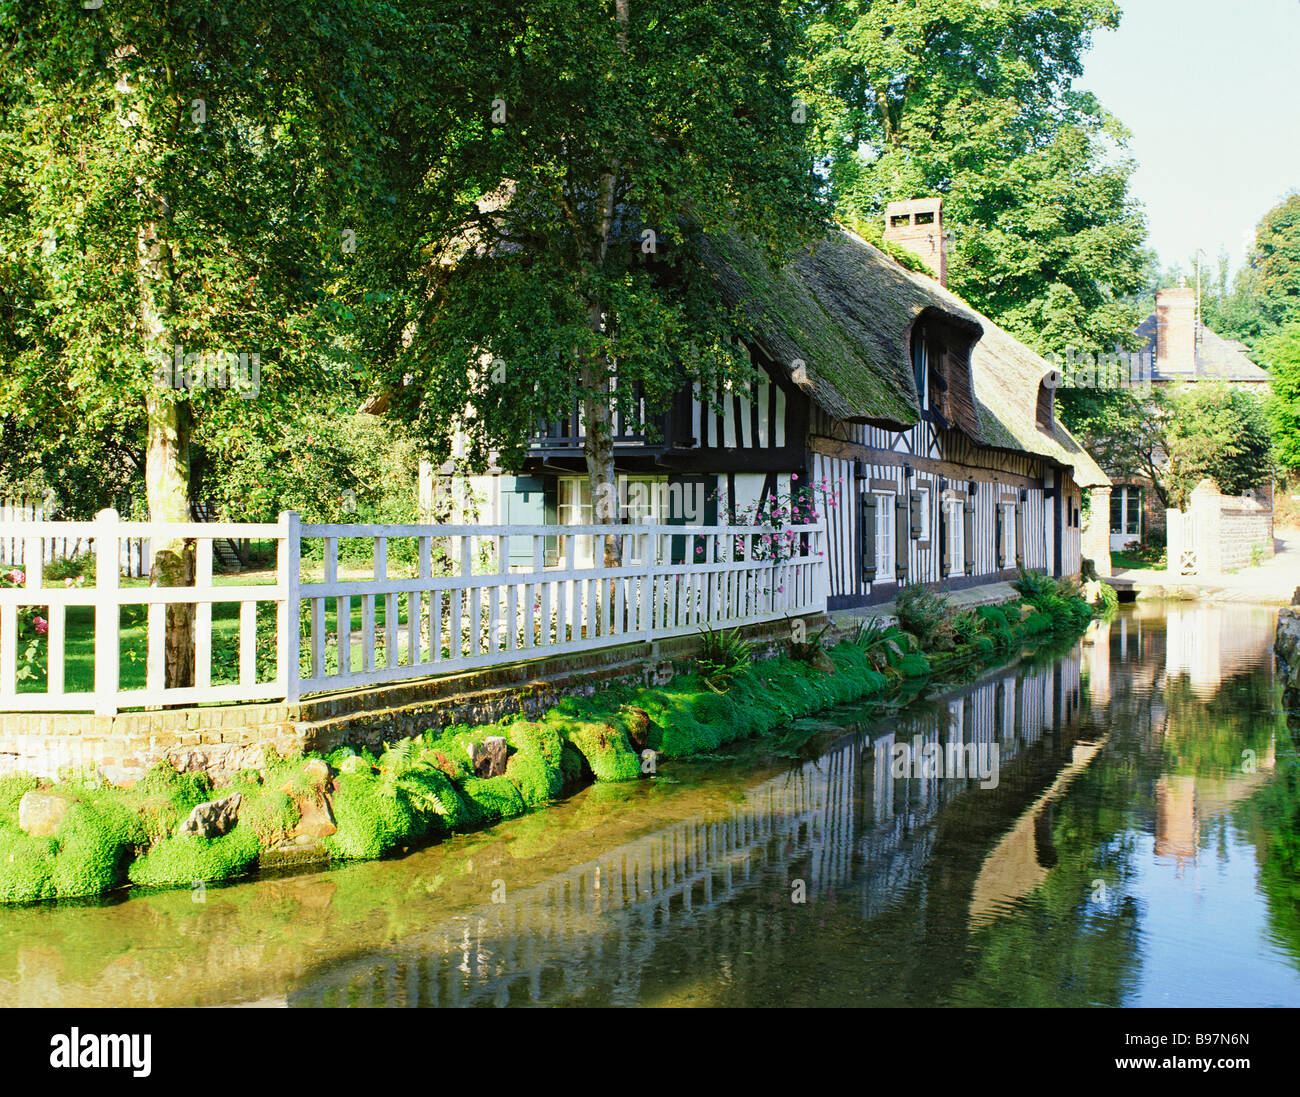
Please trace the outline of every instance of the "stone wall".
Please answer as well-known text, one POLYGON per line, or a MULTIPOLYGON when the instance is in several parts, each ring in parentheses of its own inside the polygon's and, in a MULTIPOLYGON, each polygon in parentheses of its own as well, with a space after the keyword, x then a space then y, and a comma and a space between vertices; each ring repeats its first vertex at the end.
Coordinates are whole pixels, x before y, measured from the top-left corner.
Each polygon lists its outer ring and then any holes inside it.
POLYGON ((1259 498, 1243 497, 1221 497, 1220 539, 1221 543, 1221 567, 1226 571, 1248 567, 1274 555, 1273 511, 1271 503, 1259 498))
MULTIPOLYGON (((691 660, 699 648, 698 634, 564 655, 456 675, 450 675, 303 700, 298 705, 251 704, 173 709, 116 715, 0 713, 0 776, 21 771, 52 780, 67 772, 98 772, 115 784, 139 780, 156 761, 167 759, 180 770, 206 770, 219 785, 243 769, 261 767, 268 746, 283 754, 312 751, 329 752, 346 743, 382 749, 382 744, 451 723, 483 724, 519 712, 536 717, 565 695, 591 695, 616 682, 663 682, 674 673, 673 663, 691 660)), ((769 657, 788 647, 792 626, 785 620, 744 627, 741 634, 756 644, 758 657, 769 657)), ((810 637, 823 626, 824 618, 803 618, 810 637)))
POLYGON ((1178 574, 1213 575, 1249 567, 1274 555, 1272 487, 1249 495, 1232 497, 1222 495, 1212 480, 1205 479, 1190 493, 1186 512, 1167 511, 1168 545, 1168 569, 1178 574))

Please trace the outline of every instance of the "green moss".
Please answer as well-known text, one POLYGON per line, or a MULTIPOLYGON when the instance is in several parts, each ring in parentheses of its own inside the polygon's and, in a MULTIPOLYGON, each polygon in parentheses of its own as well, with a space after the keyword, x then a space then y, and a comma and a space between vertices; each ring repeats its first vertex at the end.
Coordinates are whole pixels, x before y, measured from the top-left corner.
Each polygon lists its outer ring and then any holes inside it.
POLYGON ((614 713, 602 720, 589 718, 580 711, 588 706, 566 705, 562 702, 544 718, 543 722, 550 726, 564 741, 573 745, 581 754, 597 781, 633 780, 641 776, 640 762, 629 742, 625 728, 614 713))
POLYGON ((516 787, 525 805, 531 807, 545 803, 560 795, 564 784, 561 762, 563 754, 563 743, 555 727, 542 723, 519 721, 503 729, 509 745, 513 751, 508 760, 506 775, 516 787))
POLYGON ((437 767, 423 760, 405 770, 397 780, 398 790, 405 798, 411 819, 411 831, 403 837, 406 843, 444 833, 471 828, 482 821, 477 806, 467 800, 449 777, 437 767))
POLYGON ((273 788, 241 781, 234 786, 234 790, 240 792, 242 797, 238 814, 238 825, 253 830, 262 846, 268 848, 289 835, 297 825, 301 818, 297 803, 290 795, 278 788, 273 788))
POLYGON ((416 828, 407 797, 403 790, 373 774, 341 774, 336 780, 333 801, 337 832, 324 840, 331 855, 345 859, 378 859, 409 838, 416 828))
POLYGON ((519 790, 507 775, 488 778, 469 777, 460 782, 460 790, 463 796, 477 806, 483 821, 488 823, 522 814, 526 809, 519 790))
POLYGON ((18 817, 18 808, 23 795, 38 788, 41 782, 34 776, 24 773, 16 773, 0 778, 0 822, 9 822, 16 825, 18 817))
POLYGON ((177 836, 158 843, 130 866, 128 874, 132 884, 151 887, 189 887, 198 882, 213 882, 234 878, 247 872, 255 866, 260 852, 258 839, 251 829, 236 826, 231 832, 221 837, 209 839, 194 835, 177 836))
POLYGON ((129 821, 118 817, 114 811, 100 811, 85 802, 71 805, 58 831, 59 851, 55 859, 52 881, 58 898, 91 896, 101 894, 125 883, 127 879, 127 865, 135 849, 134 839, 137 835, 129 821))
POLYGON ((0 821, 0 903, 26 903, 55 898, 55 889, 53 877, 57 842, 50 838, 35 838, 26 834, 13 825, 0 821))

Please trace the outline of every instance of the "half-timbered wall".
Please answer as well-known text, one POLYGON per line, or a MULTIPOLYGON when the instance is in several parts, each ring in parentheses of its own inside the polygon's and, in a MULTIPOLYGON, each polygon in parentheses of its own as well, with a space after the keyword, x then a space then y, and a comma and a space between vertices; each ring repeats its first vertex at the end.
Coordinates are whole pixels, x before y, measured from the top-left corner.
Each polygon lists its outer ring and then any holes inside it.
POLYGON ((828 524, 829 588, 832 609, 892 600, 901 584, 920 583, 952 588, 1014 577, 1019 566, 1052 574, 1078 575, 1080 563, 1078 516, 1081 495, 1068 472, 1031 455, 980 448, 963 434, 923 421, 906 432, 838 421, 813 408, 810 474, 828 524), (893 505, 894 564, 905 561, 905 566, 870 574, 870 562, 880 563, 880 553, 873 553, 869 525, 881 536, 878 507, 893 505), (868 493, 876 496, 876 512, 863 499, 868 493), (915 509, 917 492, 923 513, 918 524, 915 509), (949 525, 960 521, 960 533, 952 538, 949 525), (1057 555, 1058 505, 1061 552, 1057 555))

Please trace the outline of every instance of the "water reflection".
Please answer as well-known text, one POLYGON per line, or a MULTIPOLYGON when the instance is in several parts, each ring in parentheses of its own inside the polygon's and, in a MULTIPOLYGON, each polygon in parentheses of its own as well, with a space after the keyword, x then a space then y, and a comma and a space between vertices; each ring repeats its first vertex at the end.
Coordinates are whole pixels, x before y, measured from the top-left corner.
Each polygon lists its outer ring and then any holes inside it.
POLYGON ((96 906, 15 911, 0 918, 0 1005, 85 1003, 358 1005, 651 1004, 1131 1004, 1203 1001, 1300 1004, 1299 809, 1294 747, 1275 709, 1270 656, 1272 614, 1240 607, 1139 606, 1056 657, 1004 670, 888 718, 862 709, 799 724, 778 744, 749 745, 734 762, 670 769, 665 780, 593 789, 546 811, 396 861, 209 890, 202 905, 174 892, 96 906), (958 746, 997 760, 996 780, 952 776, 948 765, 894 767, 904 745, 910 758, 954 758, 958 746))

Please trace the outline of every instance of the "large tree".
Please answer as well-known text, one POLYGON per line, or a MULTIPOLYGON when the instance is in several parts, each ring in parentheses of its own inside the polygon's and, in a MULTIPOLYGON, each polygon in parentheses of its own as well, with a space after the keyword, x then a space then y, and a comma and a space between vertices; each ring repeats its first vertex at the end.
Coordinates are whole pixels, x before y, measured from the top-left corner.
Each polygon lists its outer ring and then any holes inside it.
POLYGON ((1235 495, 1270 481, 1274 471, 1272 444, 1262 401, 1255 395, 1230 385, 1203 382, 1178 388, 1169 398, 1169 413, 1164 432, 1164 445, 1169 461, 1163 477, 1171 504, 1184 509, 1189 494, 1203 478, 1211 478, 1224 494, 1235 495))
MULTIPOLYGON (((27 465, 70 445, 90 449, 107 434, 143 457, 149 517, 161 521, 186 521, 191 503, 191 447, 200 439, 217 454, 249 427, 288 421, 318 393, 351 383, 348 281, 368 231, 391 218, 393 129, 418 115, 420 132, 454 131, 438 80, 454 82, 456 69, 441 51, 437 10, 453 14, 458 5, 414 2, 397 7, 377 0, 310 0, 286 5, 264 0, 115 0, 98 6, 10 0, 0 6, 0 348, 7 358, 0 403, 7 431, 22 437, 27 465)), ((192 624, 185 606, 169 610, 166 677, 171 686, 192 680, 192 624)), ((193 580, 193 547, 175 542, 155 545, 154 583, 183 586, 193 580)))
POLYGON ((879 222, 888 201, 938 193, 945 198, 945 221, 955 235, 949 261, 950 286, 1039 351, 1108 351, 1129 342, 1136 315, 1129 297, 1142 287, 1144 220, 1127 191, 1131 164, 1120 156, 1127 134, 1092 96, 1072 89, 1093 31, 1117 25, 1119 7, 1111 0, 848 0, 827 0, 801 7, 808 24, 805 92, 815 105, 819 141, 842 214, 865 223, 879 222))
POLYGON ((1293 475, 1300 469, 1300 318, 1286 324, 1260 344, 1260 358, 1272 375, 1271 391, 1267 404, 1268 419, 1273 435, 1276 455, 1280 464, 1293 475))
MULTIPOLYGON (((517 464, 539 423, 582 407, 586 463, 597 520, 615 518, 614 417, 627 429, 646 426, 646 414, 664 408, 679 386, 695 377, 710 391, 723 379, 748 379, 751 367, 735 349, 736 326, 699 261, 699 242, 707 233, 740 233, 759 240, 776 256, 823 220, 792 76, 793 31, 777 0, 750 5, 743 15, 719 0, 620 0, 600 6, 574 5, 571 0, 536 0, 526 5, 485 5, 478 11, 508 42, 485 66, 492 74, 480 87, 480 133, 462 146, 454 181, 435 175, 429 183, 442 196, 462 187, 455 220, 431 219, 418 238, 430 260, 424 284, 407 288, 406 307, 385 334, 405 347, 389 367, 385 385, 392 407, 425 438, 435 460, 447 457, 456 431, 467 441, 467 461, 481 466, 495 450, 507 467, 517 464)), ((617 559, 617 542, 609 539, 605 559, 617 559)))

